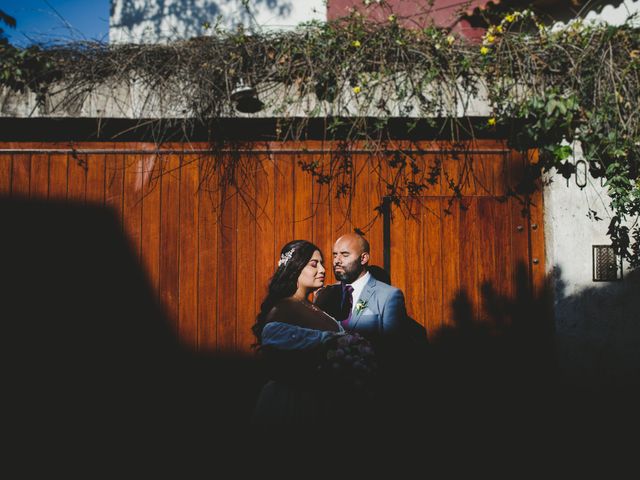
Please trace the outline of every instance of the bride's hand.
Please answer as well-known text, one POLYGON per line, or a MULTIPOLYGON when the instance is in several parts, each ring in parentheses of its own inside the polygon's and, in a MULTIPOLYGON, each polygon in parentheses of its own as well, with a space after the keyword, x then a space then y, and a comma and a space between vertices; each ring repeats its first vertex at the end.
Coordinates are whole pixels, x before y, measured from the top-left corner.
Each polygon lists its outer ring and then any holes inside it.
POLYGON ((315 303, 316 300, 319 293, 320 292, 327 287, 323 286, 317 289, 312 292, 313 302, 315 303))

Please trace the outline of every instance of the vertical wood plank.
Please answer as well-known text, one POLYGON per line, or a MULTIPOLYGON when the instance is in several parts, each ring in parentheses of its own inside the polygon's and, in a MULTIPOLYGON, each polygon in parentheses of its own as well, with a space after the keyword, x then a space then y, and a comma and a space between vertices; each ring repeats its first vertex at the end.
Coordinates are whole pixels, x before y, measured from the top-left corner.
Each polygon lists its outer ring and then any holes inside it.
MULTIPOLYGON (((488 197, 483 197, 478 199, 478 211, 477 220, 481 225, 492 226, 489 228, 479 228, 478 243, 480 252, 482 252, 477 261, 478 277, 478 286, 481 288, 488 288, 492 293, 497 293, 496 278, 498 274, 499 263, 504 262, 505 258, 501 258, 500 244, 497 238, 494 226, 499 221, 495 199, 488 197)), ((481 310, 484 320, 487 321, 489 314, 486 299, 482 297, 481 302, 481 310)))
MULTIPOLYGON (((314 212, 313 223, 313 242, 320 247, 324 256, 324 264, 326 271, 325 286, 335 282, 335 277, 333 276, 332 261, 332 248, 334 239, 331 236, 331 226, 330 195, 329 188, 314 181, 313 186, 313 208, 314 212)), ((322 157, 321 164, 325 164, 327 155, 323 152, 322 157)))
POLYGON ((179 330, 180 337, 183 342, 195 350, 198 343, 197 307, 198 281, 198 205, 197 201, 198 189, 198 156, 194 154, 183 154, 180 181, 180 217, 179 262, 179 330))
MULTIPOLYGON (((528 233, 529 227, 529 212, 522 200, 522 197, 518 198, 510 197, 508 201, 511 214, 510 222, 511 226, 510 228, 512 273, 511 284, 514 288, 528 290, 530 287, 530 264, 529 237, 528 233), (519 283, 525 283, 523 286, 519 283)), ((510 153, 509 164, 509 177, 510 188, 514 188, 523 177, 525 169, 526 156, 514 151, 510 153)))
POLYGON ((87 154, 86 202, 95 205, 104 205, 105 201, 105 163, 106 159, 104 154, 87 154))
MULTIPOLYGON (((295 239, 294 224, 294 193, 291 187, 293 182, 294 169, 291 156, 280 154, 275 154, 275 179, 274 200, 276 204, 277 211, 275 217, 275 257, 279 257, 280 251, 284 245, 290 241, 295 239)), ((279 258, 275 258, 276 264, 279 258)))
POLYGON ((374 209, 378 206, 382 204, 385 193, 380 185, 379 170, 376 164, 377 157, 367 157, 367 167, 365 172, 368 182, 368 207, 367 211, 372 222, 369 229, 367 238, 370 244, 371 252, 371 264, 384 268, 384 253, 383 230, 383 217, 374 209))
POLYGON ((294 214, 293 223, 293 238, 306 240, 310 241, 313 236, 313 198, 312 194, 313 188, 313 178, 308 172, 304 172, 297 164, 300 159, 311 160, 311 154, 302 152, 297 155, 287 155, 293 167, 293 188, 294 192, 293 201, 294 214))
POLYGON ((237 196, 234 191, 227 191, 218 232, 218 277, 218 316, 217 329, 218 351, 224 353, 234 352, 237 340, 237 319, 236 300, 238 279, 237 270, 237 196))
MULTIPOLYGON (((348 201, 348 195, 336 196, 335 192, 339 184, 345 182, 350 184, 347 178, 337 178, 332 180, 331 187, 332 191, 331 196, 331 236, 334 241, 344 234, 353 231, 353 227, 351 221, 351 216, 350 205, 348 201)), ((338 154, 335 150, 329 153, 332 157, 338 154)))
POLYGON ((475 188, 475 194, 480 196, 495 195, 496 193, 496 186, 495 181, 500 179, 495 179, 496 166, 500 164, 498 156, 484 153, 473 154, 473 172, 472 170, 473 181, 475 188))
POLYGON ((125 163, 124 167, 123 218, 124 230, 138 259, 140 259, 141 251, 141 232, 143 189, 143 175, 142 156, 138 154, 125 156, 125 163))
POLYGON ((124 180, 124 155, 118 154, 110 154, 105 159, 105 205, 113 209, 122 225, 123 220, 124 180))
POLYGON ((460 226, 458 242, 460 269, 460 288, 470 303, 472 319, 476 321, 479 317, 479 291, 481 284, 479 279, 477 267, 479 259, 488 253, 479 243, 479 231, 491 233, 490 224, 479 218, 478 202, 480 197, 466 197, 457 202, 460 226))
POLYGON ((411 216, 406 219, 405 226, 405 260, 404 262, 407 266, 405 273, 405 284, 403 289, 408 314, 417 322, 425 326, 425 287, 424 289, 425 275, 424 241, 422 224, 423 218, 422 211, 423 209, 419 199, 410 200, 411 206, 411 216))
POLYGON ((12 188, 11 189, 13 197, 17 197, 28 198, 30 194, 30 183, 31 161, 31 155, 27 154, 14 154, 13 159, 12 188))
POLYGON ((31 156, 30 187, 30 194, 31 198, 44 199, 48 199, 49 187, 49 158, 48 154, 36 153, 31 156))
MULTIPOLYGON (((237 316, 236 351, 244 353, 249 353, 254 340, 251 328, 255 322, 256 314, 255 306, 256 302, 256 265, 259 261, 256 256, 256 184, 257 174, 246 180, 243 190, 244 199, 238 198, 237 217, 237 234, 236 238, 237 248, 237 284, 236 307, 237 316)), ((301 214, 309 217, 311 204, 310 195, 301 195, 301 214), (303 199, 309 200, 304 210, 303 199)), ((304 220, 296 228, 300 228, 305 232, 299 234, 304 238, 311 239, 311 229, 304 228, 304 223, 308 224, 311 220, 304 220)), ((250 164, 257 166, 259 162, 259 154, 253 153, 249 155, 250 164)))
POLYGON ((511 250, 512 246, 511 237, 512 233, 511 216, 511 210, 508 203, 491 198, 496 213, 493 228, 493 233, 496 239, 497 247, 496 275, 494 281, 496 292, 502 297, 506 299, 513 295, 513 291, 511 279, 513 275, 514 266, 512 261, 513 255, 511 250))
MULTIPOLYGON (((544 235, 544 211, 542 187, 541 181, 538 180, 536 190, 530 195, 530 221, 529 226, 530 238, 531 260, 530 266, 531 270, 532 285, 533 293, 536 298, 540 298, 544 293, 546 278, 546 257, 544 235)), ((538 159, 538 150, 530 152, 529 157, 530 162, 536 163, 538 159)))
POLYGON ((180 225, 180 154, 170 154, 162 157, 161 191, 160 230, 160 258, 159 287, 162 304, 169 318, 174 324, 176 333, 178 333, 179 307, 179 259, 180 225))
POLYGON ((464 195, 471 195, 475 194, 475 185, 471 183, 472 176, 465 158, 464 154, 453 152, 445 155, 442 164, 443 171, 442 180, 442 194, 446 196, 452 196, 458 187, 464 195))
POLYGON ((401 289, 406 294, 407 289, 406 268, 406 239, 405 235, 407 218, 405 213, 398 207, 392 207, 390 245, 390 258, 391 272, 389 272, 391 277, 391 284, 401 289))
POLYGON ((141 249, 143 262, 150 284, 158 295, 160 270, 160 209, 161 189, 160 178, 158 170, 158 164, 161 160, 155 154, 143 156, 143 191, 141 237, 141 249))
POLYGON ((507 193, 509 186, 508 156, 505 152, 492 156, 491 167, 493 182, 493 194, 497 196, 503 196, 507 193))
POLYGON ((369 239, 369 234, 367 231, 367 227, 371 220, 371 214, 369 210, 369 182, 367 178, 368 169, 366 170, 368 166, 367 156, 361 153, 353 154, 354 182, 354 188, 351 197, 351 219, 352 229, 356 228, 362 230, 365 234, 365 238, 369 239))
POLYGON ((13 163, 12 156, 7 154, 2 154, 0 157, 0 197, 5 196, 11 196, 11 187, 12 165, 13 163))
POLYGON ((448 215, 445 211, 449 205, 448 200, 443 198, 444 205, 442 219, 442 252, 443 302, 443 323, 448 326, 454 326, 454 301, 468 302, 468 298, 458 296, 462 293, 460 290, 460 262, 458 246, 460 235, 459 228, 460 214, 459 201, 455 201, 448 210, 448 215))
POLYGON ((55 153, 50 155, 49 164, 49 199, 54 200, 66 200, 68 187, 68 155, 66 154, 55 153))
POLYGON ((68 181, 67 200, 71 202, 84 204, 86 197, 87 161, 87 155, 80 153, 73 153, 68 156, 68 181))
POLYGON ((198 243, 199 247, 198 290, 198 350, 205 352, 214 352, 217 347, 217 338, 216 331, 218 296, 218 272, 219 266, 217 261, 218 233, 217 213, 215 209, 218 200, 217 179, 212 168, 208 168, 213 159, 210 155, 200 159, 200 177, 201 185, 198 195, 198 243), (209 177, 202 178, 203 172, 208 172, 209 177))
POLYGON ((255 283, 256 295, 256 312, 259 312, 261 303, 266 296, 269 280, 275 270, 277 264, 275 259, 280 247, 275 245, 275 219, 279 211, 280 203, 275 201, 274 185, 276 177, 276 173, 273 154, 266 154, 261 158, 258 176, 261 180, 256 183, 256 200, 258 208, 256 222, 256 258, 261 268, 256 269, 255 283))
POLYGON ((423 216, 424 236, 425 240, 424 247, 425 264, 424 274, 425 282, 426 328, 428 337, 432 338, 443 326, 443 281, 442 236, 442 217, 441 206, 442 200, 438 198, 426 198, 425 203, 425 211, 423 216))

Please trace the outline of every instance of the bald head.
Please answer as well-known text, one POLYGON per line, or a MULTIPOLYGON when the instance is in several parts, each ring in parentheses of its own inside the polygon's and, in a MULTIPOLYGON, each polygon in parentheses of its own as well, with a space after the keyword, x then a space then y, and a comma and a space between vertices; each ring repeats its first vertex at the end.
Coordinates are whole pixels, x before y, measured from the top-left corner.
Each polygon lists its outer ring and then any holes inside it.
POLYGON ((370 248, 368 241, 360 235, 355 233, 348 233, 338 238, 335 243, 333 249, 333 263, 334 273, 337 279, 344 283, 351 283, 365 274, 370 256, 369 252, 370 248))
POLYGON ((356 233, 348 233, 343 235, 336 240, 336 245, 340 242, 347 243, 352 246, 358 250, 358 254, 363 253, 370 253, 370 247, 369 243, 363 236, 356 233))

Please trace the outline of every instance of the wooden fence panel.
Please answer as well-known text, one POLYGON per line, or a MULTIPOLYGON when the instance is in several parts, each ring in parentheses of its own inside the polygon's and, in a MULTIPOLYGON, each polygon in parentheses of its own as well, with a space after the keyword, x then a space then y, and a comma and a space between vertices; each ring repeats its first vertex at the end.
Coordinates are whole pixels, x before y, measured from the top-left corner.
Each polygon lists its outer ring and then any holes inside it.
POLYGON ((184 146, 158 152, 152 144, 118 144, 103 148, 96 144, 78 145, 66 150, 54 146, 25 144, 23 154, 12 143, 10 153, 0 153, 0 194, 103 204, 116 212, 150 282, 181 340, 193 349, 249 354, 254 340, 251 330, 283 245, 297 237, 312 240, 324 251, 328 282, 335 282, 331 266, 331 249, 336 237, 355 228, 363 229, 372 247, 371 263, 382 267, 385 249, 389 250, 391 282, 404 290, 409 314, 432 334, 454 322, 455 301, 463 298, 467 303, 462 305, 473 320, 487 316, 481 288, 486 281, 499 296, 514 296, 517 265, 523 265, 538 292, 544 280, 544 240, 541 195, 534 196, 531 217, 522 216, 522 206, 517 200, 501 198, 522 174, 528 158, 507 152, 499 142, 481 143, 471 161, 449 151, 438 152, 435 144, 426 145, 426 152, 403 151, 425 171, 414 179, 420 183, 441 158, 447 173, 435 178, 436 186, 426 189, 423 197, 393 208, 390 245, 384 243, 382 217, 371 224, 386 188, 379 178, 390 174, 391 166, 377 163, 366 150, 354 150, 351 183, 356 189, 350 205, 347 197, 339 197, 297 166, 298 161, 328 160, 330 144, 311 142, 304 144, 270 144, 239 152, 248 175, 240 196, 233 187, 220 191, 215 161, 204 145, 189 145, 199 151, 182 153, 184 146), (448 180, 464 179, 464 199, 451 201, 452 190, 448 180))
POLYGON ((19 197, 28 198, 30 194, 30 189, 31 155, 27 154, 15 154, 13 157, 12 182, 12 196, 19 197))
POLYGON ((180 207, 180 154, 169 154, 162 157, 160 182, 161 189, 160 248, 159 287, 161 301, 170 319, 175 326, 176 332, 178 332, 179 300, 179 251, 180 221, 179 217, 180 207))
POLYGON ((49 155, 45 153, 38 153, 31 156, 30 187, 30 197, 36 199, 47 199, 49 192, 49 155))
MULTIPOLYGON (((141 154, 133 154, 125 157, 124 168, 123 212, 123 221, 125 232, 136 255, 140 260, 141 254, 141 235, 142 213, 143 189, 143 169, 142 162, 143 158, 141 154)), ((70 171, 72 171, 71 165, 75 162, 70 161, 70 171)), ((71 189, 71 174, 70 176, 70 191, 71 189)))
MULTIPOLYGON (((87 155, 80 153, 72 153, 68 159, 67 184, 68 184, 67 193, 67 200, 71 202, 80 203, 85 203, 86 197, 87 169, 88 171, 87 159, 87 155)), ((133 236, 135 231, 131 230, 133 236)))
POLYGON ((88 204, 99 205, 104 205, 105 201, 105 185, 106 187, 105 170, 106 156, 103 154, 88 154, 87 159, 86 196, 86 201, 88 204))
POLYGON ((179 206, 179 307, 179 331, 181 340, 190 347, 197 348, 198 338, 197 312, 198 292, 198 227, 197 223, 198 219, 198 155, 185 154, 182 159, 182 165, 180 179, 179 206))
MULTIPOLYGON (((142 193, 143 197, 142 208, 141 233, 141 244, 142 258, 148 278, 154 291, 158 291, 159 287, 160 267, 160 232, 161 214, 160 210, 161 206, 161 179, 158 170, 158 165, 161 160, 159 155, 152 154, 143 156, 143 188, 142 193)), ((89 199, 89 184, 88 182, 87 193, 89 199)))
POLYGON ((0 154, 0 197, 9 197, 11 194, 12 170, 13 163, 13 159, 11 154, 0 154))
MULTIPOLYGON (((239 280, 237 272, 237 214, 238 196, 232 191, 227 191, 224 205, 219 223, 218 238, 218 264, 222 267, 218 269, 218 304, 217 327, 218 351, 225 352, 235 352, 237 337, 237 295, 239 288, 246 288, 245 284, 239 280)), ((240 315, 247 315, 243 311, 240 315)))
MULTIPOLYGON (((216 330, 218 295, 218 260, 217 253, 218 233, 217 212, 215 208, 220 193, 215 189, 215 178, 202 179, 198 193, 198 247, 199 257, 198 280, 198 347, 201 351, 214 352, 217 348, 217 335, 216 330)), ((200 158, 200 171, 210 171, 207 167, 212 163, 212 157, 208 155, 200 158)))
MULTIPOLYGON (((237 208, 237 248, 236 252, 237 284, 236 306, 237 322, 236 350, 245 353, 251 352, 251 346, 255 341, 250 327, 254 324, 256 316, 256 272, 259 259, 256 255, 256 249, 258 241, 256 237, 256 201, 258 176, 254 175, 249 175, 244 185, 242 197, 238 197, 237 208)), ((260 158, 256 158, 256 165, 260 158)))

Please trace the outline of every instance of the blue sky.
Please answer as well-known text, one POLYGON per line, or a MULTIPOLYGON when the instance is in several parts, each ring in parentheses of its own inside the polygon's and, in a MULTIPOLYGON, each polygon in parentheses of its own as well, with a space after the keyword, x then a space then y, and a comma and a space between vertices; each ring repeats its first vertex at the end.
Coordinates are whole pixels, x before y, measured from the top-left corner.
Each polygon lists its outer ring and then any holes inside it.
POLYGON ((34 42, 43 42, 77 40, 99 40, 108 41, 109 18, 110 0, 0 0, 0 9, 15 18, 17 22, 17 29, 12 29, 2 26, 10 40, 13 44, 24 46, 34 42))

